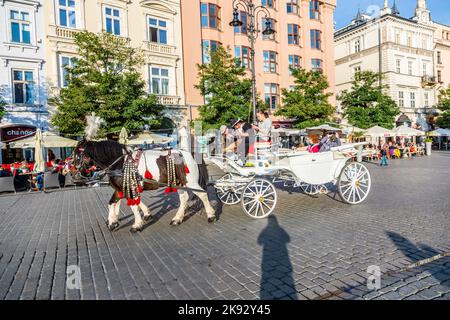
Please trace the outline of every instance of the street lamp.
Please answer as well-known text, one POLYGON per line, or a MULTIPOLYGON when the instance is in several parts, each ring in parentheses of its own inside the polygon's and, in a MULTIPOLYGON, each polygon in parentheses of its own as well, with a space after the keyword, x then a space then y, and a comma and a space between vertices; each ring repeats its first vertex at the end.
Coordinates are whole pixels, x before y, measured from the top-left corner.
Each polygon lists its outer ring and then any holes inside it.
POLYGON ((275 31, 272 27, 269 9, 261 5, 257 6, 253 3, 253 0, 233 0, 233 20, 228 24, 233 27, 239 27, 243 25, 243 23, 239 18, 239 7, 241 7, 247 16, 248 21, 248 25, 246 29, 246 34, 250 43, 251 53, 250 51, 251 59, 252 87, 253 115, 253 121, 256 121, 256 114, 257 100, 256 85, 255 54, 254 45, 260 31, 258 28, 258 18, 260 14, 264 14, 265 22, 265 28, 262 32, 262 34, 267 36, 275 33, 275 31))

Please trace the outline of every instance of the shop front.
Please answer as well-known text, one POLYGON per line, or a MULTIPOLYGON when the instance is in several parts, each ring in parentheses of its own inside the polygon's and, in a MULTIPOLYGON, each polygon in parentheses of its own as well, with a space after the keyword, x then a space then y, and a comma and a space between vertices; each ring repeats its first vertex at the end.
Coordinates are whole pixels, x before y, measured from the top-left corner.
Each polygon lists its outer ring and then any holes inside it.
POLYGON ((0 163, 13 163, 14 161, 29 160, 33 160, 33 149, 15 149, 9 148, 9 142, 11 142, 27 136, 33 135, 36 131, 36 127, 31 125, 23 124, 14 124, 4 123, 0 125, 0 134, 1 144, 2 148, 1 153, 0 163))

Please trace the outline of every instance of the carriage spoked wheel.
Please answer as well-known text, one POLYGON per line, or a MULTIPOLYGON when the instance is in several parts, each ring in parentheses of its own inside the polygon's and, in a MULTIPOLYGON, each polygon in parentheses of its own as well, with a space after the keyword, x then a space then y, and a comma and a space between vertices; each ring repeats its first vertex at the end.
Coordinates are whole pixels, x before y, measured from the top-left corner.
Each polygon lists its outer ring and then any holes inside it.
POLYGON ((354 205, 363 202, 367 197, 370 191, 371 185, 371 177, 369 171, 366 166, 360 163, 356 162, 351 162, 344 167, 341 172, 337 182, 337 187, 339 194, 344 202, 354 205))
POLYGON ((252 218, 256 219, 260 219, 268 217, 272 213, 275 208, 277 201, 277 195, 275 187, 272 183, 265 179, 256 179, 248 183, 243 190, 242 201, 241 201, 244 212, 252 218))
POLYGON ((240 186, 233 183, 233 176, 230 172, 224 175, 216 182, 214 187, 218 198, 223 204, 230 205, 234 205, 238 204, 241 200, 242 190, 245 186, 240 186))
POLYGON ((326 188, 324 185, 306 184, 308 183, 300 182, 299 185, 303 192, 309 195, 316 195, 320 193, 324 186, 326 188))

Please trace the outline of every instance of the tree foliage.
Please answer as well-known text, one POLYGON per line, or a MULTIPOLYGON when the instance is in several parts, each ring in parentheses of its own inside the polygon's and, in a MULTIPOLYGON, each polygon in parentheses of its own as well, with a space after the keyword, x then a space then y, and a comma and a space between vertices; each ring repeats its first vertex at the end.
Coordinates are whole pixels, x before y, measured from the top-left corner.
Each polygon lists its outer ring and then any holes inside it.
POLYGON ((396 116, 400 114, 400 110, 395 101, 389 96, 382 91, 388 87, 380 84, 380 74, 370 71, 362 71, 356 73, 350 91, 344 90, 338 98, 340 100, 344 114, 350 124, 365 129, 378 125, 390 129, 394 126, 396 116))
POLYGON ((222 46, 218 46, 217 51, 211 54, 211 63, 198 65, 198 69, 199 83, 195 87, 200 90, 201 94, 205 99, 206 103, 199 108, 201 120, 205 129, 216 128, 221 125, 228 124, 231 119, 238 118, 249 120, 252 112, 252 84, 250 79, 246 78, 246 69, 240 66, 240 63, 233 58, 226 48, 222 46))
POLYGON ((163 107, 157 103, 156 97, 147 93, 145 89, 145 82, 141 78, 139 70, 144 61, 141 51, 131 47, 123 40, 107 33, 97 34, 89 32, 80 32, 75 37, 75 42, 78 48, 78 57, 74 59, 73 67, 67 68, 68 87, 60 90, 59 95, 51 99, 51 103, 57 106, 56 114, 51 119, 52 124, 58 127, 62 133, 82 133, 85 126, 85 116, 94 112, 106 121, 103 130, 109 132, 118 131, 125 126, 128 130, 141 129, 145 124, 154 125, 159 124, 163 107))
POLYGON ((0 96, 0 120, 4 117, 5 113, 6 113, 5 108, 6 103, 2 96, 0 96))
POLYGON ((439 100, 439 102, 437 106, 438 108, 441 112, 438 117, 436 122, 437 126, 441 127, 442 128, 450 128, 450 87, 447 87, 449 88, 440 91, 439 100))
POLYGON ((309 71, 299 68, 291 69, 292 74, 295 78, 295 86, 290 89, 282 89, 283 104, 276 114, 295 120, 294 125, 299 128, 304 128, 319 125, 329 120, 335 110, 328 100, 332 93, 325 93, 329 86, 326 76, 321 72, 313 71, 309 71))

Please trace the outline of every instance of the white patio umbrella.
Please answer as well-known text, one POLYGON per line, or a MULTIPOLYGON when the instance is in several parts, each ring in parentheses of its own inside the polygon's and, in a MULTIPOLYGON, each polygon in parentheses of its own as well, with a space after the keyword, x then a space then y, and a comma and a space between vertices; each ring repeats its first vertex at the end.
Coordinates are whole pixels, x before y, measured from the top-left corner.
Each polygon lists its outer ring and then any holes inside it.
MULTIPOLYGON (((39 130, 42 139, 43 147, 48 148, 70 147, 74 147, 77 145, 78 141, 62 137, 54 133, 48 132, 43 133, 39 130)), ((15 148, 15 149, 19 148, 23 149, 28 148, 35 148, 37 132, 36 135, 15 141, 9 144, 10 148, 15 148)))
POLYGON ((45 169, 45 162, 43 154, 44 152, 44 146, 43 137, 42 133, 40 129, 37 129, 36 132, 35 136, 33 138, 35 139, 34 143, 35 153, 34 157, 35 162, 33 171, 37 172, 43 172, 45 169))
POLYGON ((120 132, 119 137, 119 143, 124 144, 122 145, 126 145, 128 141, 128 134, 126 128, 123 127, 120 132))
POLYGON ((443 136, 450 137, 450 129, 447 129, 439 128, 429 133, 430 136, 443 136))
POLYGON ((394 134, 392 131, 382 127, 378 126, 374 126, 365 131, 365 135, 368 136, 375 138, 387 137, 391 137, 395 135, 394 134))
POLYGON ((173 138, 160 135, 148 132, 143 132, 129 138, 126 144, 127 145, 132 145, 153 144, 165 144, 169 143, 173 141, 173 138))
POLYGON ((397 136, 407 137, 420 136, 424 136, 425 134, 425 132, 403 125, 393 129, 394 134, 397 136))
POLYGON ((322 131, 320 132, 326 131, 337 132, 341 132, 342 130, 343 129, 333 127, 327 124, 325 124, 318 126, 314 127, 306 128, 307 131, 322 131))

